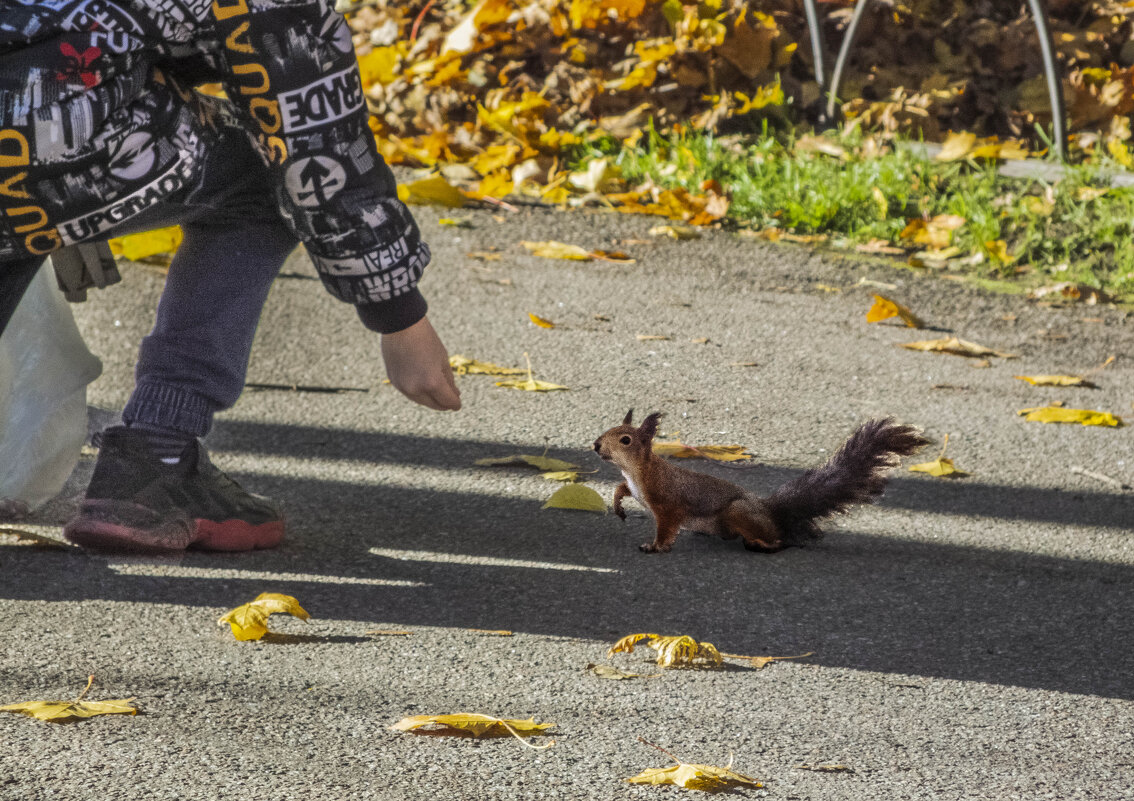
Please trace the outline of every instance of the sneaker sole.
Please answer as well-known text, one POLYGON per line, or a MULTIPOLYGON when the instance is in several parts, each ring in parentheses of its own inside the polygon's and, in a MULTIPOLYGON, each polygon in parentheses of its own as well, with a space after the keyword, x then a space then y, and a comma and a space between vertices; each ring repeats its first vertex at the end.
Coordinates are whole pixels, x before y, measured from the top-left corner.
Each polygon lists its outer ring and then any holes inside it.
POLYGON ((183 551, 191 547, 206 550, 233 552, 275 547, 283 538, 285 521, 277 520, 255 525, 238 519, 219 521, 181 517, 161 518, 145 507, 119 501, 83 501, 78 516, 63 529, 66 539, 82 547, 104 550, 155 553, 183 551))

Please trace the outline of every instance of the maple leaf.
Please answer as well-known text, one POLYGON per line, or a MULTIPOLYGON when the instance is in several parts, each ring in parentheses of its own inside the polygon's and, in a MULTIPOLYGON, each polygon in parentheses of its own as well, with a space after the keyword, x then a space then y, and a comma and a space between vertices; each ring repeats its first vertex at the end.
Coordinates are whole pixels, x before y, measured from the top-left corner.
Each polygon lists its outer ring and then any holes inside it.
POLYGON ((619 653, 632 653, 637 643, 644 639, 649 640, 646 645, 657 652, 657 665, 664 667, 720 667, 723 663, 721 655, 712 643, 705 642, 700 643, 687 635, 663 636, 652 633, 639 633, 626 636, 617 641, 608 651, 608 655, 619 653))
MULTIPOLYGON (((532 718, 524 720, 498 718, 478 713, 456 713, 436 715, 418 715, 406 717, 390 726, 390 730, 440 735, 482 737, 513 736, 522 742, 523 737, 542 735, 548 729, 554 727, 554 723, 538 723, 532 718)), ((553 741, 540 746, 523 743, 531 748, 544 749, 555 745, 553 741)))
POLYGON ((555 491, 543 505, 542 509, 555 508, 606 513, 606 505, 601 495, 593 489, 582 484, 574 483, 569 483, 555 491))
POLYGON ((874 294, 874 305, 869 309, 866 315, 866 322, 871 323, 895 317, 900 318, 908 327, 920 329, 924 327, 924 322, 919 318, 907 307, 882 295, 874 294))
POLYGON ((87 701, 83 700, 92 685, 94 677, 92 673, 88 679, 87 685, 74 701, 31 701, 0 706, 0 711, 7 711, 31 716, 39 720, 55 723, 71 722, 101 715, 114 714, 122 714, 137 715, 138 709, 132 703, 134 698, 99 701, 87 701))
POLYGON ((1025 416, 1025 420, 1046 423, 1076 423, 1087 426, 1121 427, 1125 424, 1122 419, 1110 413, 1091 410, 1067 408, 1053 405, 1044 407, 1035 407, 1018 410, 1017 414, 1025 416))
POLYGON ((268 633, 267 621, 270 615, 280 613, 292 615, 306 621, 310 617, 294 597, 276 593, 261 593, 257 598, 230 611, 218 619, 218 625, 229 625, 235 638, 241 641, 258 640, 268 633))

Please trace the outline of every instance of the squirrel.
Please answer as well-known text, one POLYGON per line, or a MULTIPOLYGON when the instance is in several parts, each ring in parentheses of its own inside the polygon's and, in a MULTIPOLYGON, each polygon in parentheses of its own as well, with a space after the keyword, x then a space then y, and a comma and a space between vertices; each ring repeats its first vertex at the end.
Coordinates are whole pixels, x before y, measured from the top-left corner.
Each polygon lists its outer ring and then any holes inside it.
POLYGON ((888 418, 871 420, 861 425, 824 465, 809 470, 763 499, 724 479, 679 467, 653 453, 652 443, 661 413, 649 414, 637 428, 632 425, 632 408, 621 424, 604 432, 593 444, 598 456, 620 468, 624 481, 615 489, 613 511, 623 520, 627 519, 621 501, 629 494, 653 514, 656 525, 655 540, 639 547, 645 553, 668 552, 681 528, 731 539, 742 537, 747 550, 771 553, 821 537, 817 521, 848 509, 852 504, 872 503, 883 492, 889 470, 896 466, 901 456, 908 456, 928 443, 918 430, 888 418))

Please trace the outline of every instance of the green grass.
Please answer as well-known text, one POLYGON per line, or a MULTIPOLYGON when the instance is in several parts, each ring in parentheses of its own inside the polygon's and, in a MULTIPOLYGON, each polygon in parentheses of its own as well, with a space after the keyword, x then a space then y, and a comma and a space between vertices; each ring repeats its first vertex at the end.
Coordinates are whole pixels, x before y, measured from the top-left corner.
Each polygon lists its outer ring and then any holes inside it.
POLYGON ((995 164, 933 162, 900 146, 875 155, 864 155, 861 137, 829 138, 845 147, 845 157, 801 151, 789 137, 766 132, 748 137, 715 137, 704 133, 665 138, 651 132, 633 149, 614 141, 600 141, 574 153, 579 164, 602 154, 613 159, 631 185, 649 179, 662 186, 699 191, 703 181, 716 179, 732 197, 728 225, 761 229, 773 227, 800 234, 827 234, 831 243, 848 248, 878 238, 916 251, 919 247, 900 236, 910 220, 948 214, 965 218, 949 244, 959 249, 957 257, 942 263, 946 270, 1030 287, 1066 281, 1084 284, 1127 299, 1134 299, 1134 189, 1113 189, 1095 198, 1088 190, 1109 187, 1108 167, 1070 167, 1061 181, 1009 179, 998 175, 995 164), (1010 260, 1000 261, 986 243, 1003 241, 1010 260))

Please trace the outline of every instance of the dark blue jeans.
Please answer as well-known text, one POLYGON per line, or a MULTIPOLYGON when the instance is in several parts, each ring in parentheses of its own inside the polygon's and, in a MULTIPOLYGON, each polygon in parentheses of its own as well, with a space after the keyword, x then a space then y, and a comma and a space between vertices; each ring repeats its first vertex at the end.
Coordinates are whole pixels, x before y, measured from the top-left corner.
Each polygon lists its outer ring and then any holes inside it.
MULTIPOLYGON (((283 263, 299 242, 281 219, 265 166, 243 131, 226 129, 209 152, 201 181, 108 232, 106 238, 178 224, 185 238, 173 258, 151 333, 142 341, 135 373, 135 388, 122 414, 125 421, 175 429, 197 436, 207 435, 215 412, 232 406, 242 392, 251 346, 268 290, 283 263)), ((40 260, 1 267, 32 274, 40 260)))

